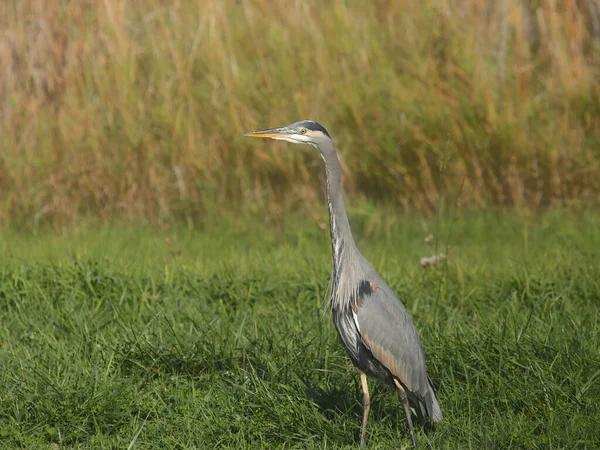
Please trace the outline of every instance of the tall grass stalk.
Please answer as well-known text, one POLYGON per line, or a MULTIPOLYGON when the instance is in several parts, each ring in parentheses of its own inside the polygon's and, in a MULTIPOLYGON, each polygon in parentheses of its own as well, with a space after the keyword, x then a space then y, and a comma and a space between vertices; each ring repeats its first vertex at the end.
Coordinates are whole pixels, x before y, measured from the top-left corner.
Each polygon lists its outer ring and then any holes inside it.
POLYGON ((133 218, 154 222, 202 219, 209 204, 243 205, 280 212, 299 205, 310 212, 320 197, 320 161, 313 155, 243 139, 243 132, 256 127, 275 126, 306 118, 318 120, 330 130, 341 149, 347 189, 354 195, 390 200, 403 210, 434 212, 443 184, 453 193, 461 189, 462 207, 502 206, 533 210, 596 199, 600 191, 599 7, 596 2, 497 2, 430 0, 336 2, 271 0, 261 2, 210 0, 165 2, 120 0, 89 1, 25 0, 0 5, 0 134, 0 222, 61 225, 86 218, 133 218), (443 179, 437 164, 444 153, 450 153, 443 179))

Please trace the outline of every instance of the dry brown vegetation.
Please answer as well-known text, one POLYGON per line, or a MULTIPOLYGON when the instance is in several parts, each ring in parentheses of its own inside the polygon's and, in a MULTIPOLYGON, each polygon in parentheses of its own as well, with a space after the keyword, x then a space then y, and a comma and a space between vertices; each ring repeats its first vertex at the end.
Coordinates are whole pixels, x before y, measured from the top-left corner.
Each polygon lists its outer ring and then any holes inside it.
POLYGON ((391 201, 405 210, 428 212, 437 209, 442 196, 459 197, 462 207, 504 206, 533 209, 596 199, 600 191, 600 6, 596 0, 568 1, 387 0, 353 2, 214 0, 184 1, 94 1, 24 0, 0 5, 0 81, 2 151, 0 157, 0 222, 66 224, 85 217, 142 219, 154 222, 179 218, 201 219, 206 204, 239 204, 282 211, 298 202, 310 209, 319 202, 321 162, 313 153, 297 153, 280 144, 244 140, 243 132, 257 127, 278 126, 309 117, 324 124, 334 136, 342 153, 347 188, 352 194, 391 201))

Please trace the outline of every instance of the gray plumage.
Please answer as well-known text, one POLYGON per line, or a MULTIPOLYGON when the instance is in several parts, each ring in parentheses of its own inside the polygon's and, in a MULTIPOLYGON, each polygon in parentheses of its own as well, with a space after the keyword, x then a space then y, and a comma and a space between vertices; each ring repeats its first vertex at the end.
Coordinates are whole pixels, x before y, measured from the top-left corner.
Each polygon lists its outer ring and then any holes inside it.
POLYGON ((363 392, 363 421, 361 429, 361 446, 365 441, 366 424, 370 407, 370 401, 365 374, 397 389, 405 411, 413 443, 417 446, 409 406, 409 402, 420 420, 441 421, 442 413, 428 375, 423 347, 411 318, 404 306, 356 247, 351 231, 343 201, 341 182, 341 170, 336 150, 328 132, 319 124, 312 121, 303 121, 281 128, 262 130, 245 134, 254 137, 265 137, 297 143, 311 144, 318 149, 325 163, 333 263, 330 291, 330 298, 333 320, 341 341, 361 377, 363 392))

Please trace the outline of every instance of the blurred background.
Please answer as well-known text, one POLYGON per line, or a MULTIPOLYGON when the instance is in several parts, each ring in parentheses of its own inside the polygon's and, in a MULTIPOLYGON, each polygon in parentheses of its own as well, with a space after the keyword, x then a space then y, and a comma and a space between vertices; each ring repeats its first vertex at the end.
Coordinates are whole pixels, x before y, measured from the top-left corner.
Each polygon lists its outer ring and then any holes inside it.
MULTIPOLYGON (((362 387, 338 340, 326 307, 332 258, 321 159, 312 147, 243 137, 245 132, 313 118, 327 128, 339 150, 350 219, 358 247, 407 307, 420 334, 445 419, 432 433, 418 433, 422 448, 501 449, 600 448, 600 207, 600 0, 0 0, 0 418, 0 448, 126 448, 343 449, 358 444, 362 411, 362 387)), ((375 448, 403 448, 410 445, 397 397, 371 383, 372 407, 366 442, 375 448)))
POLYGON ((312 118, 326 127, 338 145, 345 174, 345 190, 355 198, 389 205, 400 212, 432 214, 444 203, 458 209, 516 209, 531 212, 597 203, 600 187, 600 8, 598 0, 558 1, 514 0, 377 0, 350 2, 302 0, 94 1, 25 0, 0 4, 0 125, 0 224, 52 228, 120 219, 156 224, 201 222, 211 211, 233 208, 277 214, 297 209, 322 218, 322 162, 314 153, 284 144, 245 140, 244 131, 281 125, 312 118))

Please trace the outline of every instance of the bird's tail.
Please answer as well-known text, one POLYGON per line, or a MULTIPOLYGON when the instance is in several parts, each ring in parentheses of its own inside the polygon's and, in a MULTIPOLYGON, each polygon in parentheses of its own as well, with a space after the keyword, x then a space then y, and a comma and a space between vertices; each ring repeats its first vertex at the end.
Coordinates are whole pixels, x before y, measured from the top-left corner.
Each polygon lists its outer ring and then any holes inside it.
POLYGON ((429 387, 430 388, 423 400, 424 400, 426 412, 426 416, 433 422, 440 422, 443 417, 441 409, 436 397, 434 388, 428 376, 429 387))
POLYGON ((441 409, 436 397, 434 388, 429 377, 427 377, 428 383, 428 388, 424 395, 418 395, 408 390, 406 391, 411 407, 411 411, 417 416, 417 420, 421 423, 432 422, 440 422, 443 417, 441 409))

